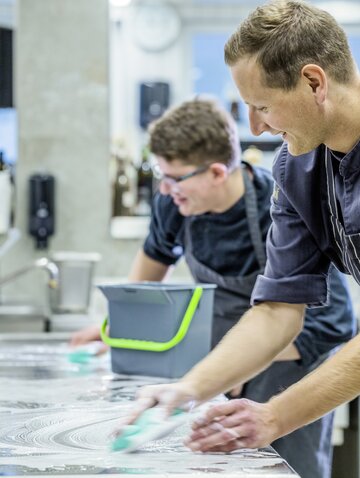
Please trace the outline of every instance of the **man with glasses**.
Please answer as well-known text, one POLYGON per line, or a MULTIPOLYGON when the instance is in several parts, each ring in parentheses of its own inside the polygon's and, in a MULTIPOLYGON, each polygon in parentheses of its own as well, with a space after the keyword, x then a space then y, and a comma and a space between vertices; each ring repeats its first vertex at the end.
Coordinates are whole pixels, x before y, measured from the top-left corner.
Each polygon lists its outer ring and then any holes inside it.
POLYGON ((179 176, 175 177, 168 175, 160 173, 157 178, 159 182, 164 182, 171 186, 195 176, 204 172, 208 169, 209 166, 205 166, 197 168, 195 170, 189 173, 179 176))
MULTIPOLYGON (((163 281, 173 265, 184 256, 194 279, 198 282, 216 283, 212 344, 216 345, 250 307, 250 298, 257 276, 263 272, 266 259, 265 240, 271 221, 269 210, 273 186, 270 172, 241 162, 237 128, 231 117, 212 101, 195 100, 187 102, 168 112, 150 127, 150 149, 155 154, 161 174, 159 192, 154 199, 149 235, 136 257, 129 276, 130 281, 163 281)), ((289 333, 280 333, 278 328, 267 331, 267 340, 275 346, 288 334, 300 333, 293 343, 277 356, 267 370, 231 392, 231 396, 240 396, 264 401, 304 376, 325 355, 338 345, 350 339, 354 332, 354 322, 348 293, 343 279, 337 271, 331 276, 331 300, 328 308, 308 310, 303 330, 293 330, 289 319, 289 333)), ((331 453, 332 414, 273 444, 276 449, 303 477, 322 478, 329 476, 331 453)), ((243 349, 251 355, 257 336, 262 333, 256 320, 245 324, 249 340, 243 349)), ((100 336, 97 328, 75 334, 72 343, 76 345, 100 336)), ((242 365, 231 362, 225 366, 236 374, 242 365)), ((217 383, 219 377, 215 376, 210 379, 217 383)))

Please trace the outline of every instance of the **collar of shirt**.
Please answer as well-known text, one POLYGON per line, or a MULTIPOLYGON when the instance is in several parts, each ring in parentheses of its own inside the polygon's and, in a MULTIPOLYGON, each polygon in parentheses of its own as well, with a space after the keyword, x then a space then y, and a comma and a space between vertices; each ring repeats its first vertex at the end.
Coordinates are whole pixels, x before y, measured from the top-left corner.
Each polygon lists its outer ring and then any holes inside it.
POLYGON ((360 139, 351 150, 347 153, 343 155, 336 151, 329 150, 334 158, 340 162, 339 168, 339 172, 341 176, 346 177, 350 176, 354 172, 360 170, 360 139))

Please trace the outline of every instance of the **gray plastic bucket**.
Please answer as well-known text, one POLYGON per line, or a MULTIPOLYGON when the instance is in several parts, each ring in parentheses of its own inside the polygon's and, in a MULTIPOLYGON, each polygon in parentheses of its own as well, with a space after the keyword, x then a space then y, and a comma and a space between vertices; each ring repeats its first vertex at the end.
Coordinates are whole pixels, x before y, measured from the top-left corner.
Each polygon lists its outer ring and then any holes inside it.
POLYGON ((111 360, 113 372, 123 374, 156 376, 171 378, 178 378, 185 374, 195 364, 209 353, 211 346, 211 340, 214 290, 216 286, 212 284, 168 284, 147 282, 121 285, 98 286, 108 299, 109 313, 109 336, 105 333, 106 323, 103 324, 103 340, 111 346, 111 360), (175 345, 166 345, 174 341, 174 337, 178 337, 179 331, 184 325, 184 315, 193 316, 183 338, 175 345), (159 349, 168 348, 162 351, 146 350, 141 348, 154 345, 159 349), (189 303, 196 312, 189 314, 189 303), (196 299, 195 295, 200 289, 201 299, 196 299), (117 339, 126 339, 121 341, 121 347, 117 339))

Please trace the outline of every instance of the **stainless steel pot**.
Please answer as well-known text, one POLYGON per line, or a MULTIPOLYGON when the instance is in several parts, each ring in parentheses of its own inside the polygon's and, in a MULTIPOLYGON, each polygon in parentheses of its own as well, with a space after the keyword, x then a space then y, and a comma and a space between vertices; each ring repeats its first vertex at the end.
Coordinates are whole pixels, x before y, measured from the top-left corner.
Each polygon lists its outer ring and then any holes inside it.
POLYGON ((86 313, 89 307, 91 291, 93 280, 94 265, 100 260, 101 256, 97 253, 61 252, 56 252, 51 257, 52 261, 59 267, 59 283, 57 288, 53 289, 49 289, 50 299, 50 307, 53 313, 86 313))

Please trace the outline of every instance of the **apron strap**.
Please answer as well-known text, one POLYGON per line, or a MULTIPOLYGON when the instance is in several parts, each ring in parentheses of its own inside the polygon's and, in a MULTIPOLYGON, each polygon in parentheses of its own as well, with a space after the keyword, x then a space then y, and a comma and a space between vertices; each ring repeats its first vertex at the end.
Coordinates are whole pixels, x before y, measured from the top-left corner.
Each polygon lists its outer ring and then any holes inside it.
POLYGON ((266 256, 265 247, 262 238, 260 227, 260 221, 258 209, 256 192, 254 187, 253 182, 250 178, 245 165, 243 165, 242 172, 244 180, 245 188, 245 196, 244 194, 246 212, 249 229, 250 234, 255 252, 256 257, 261 269, 265 267, 266 260, 266 256))

